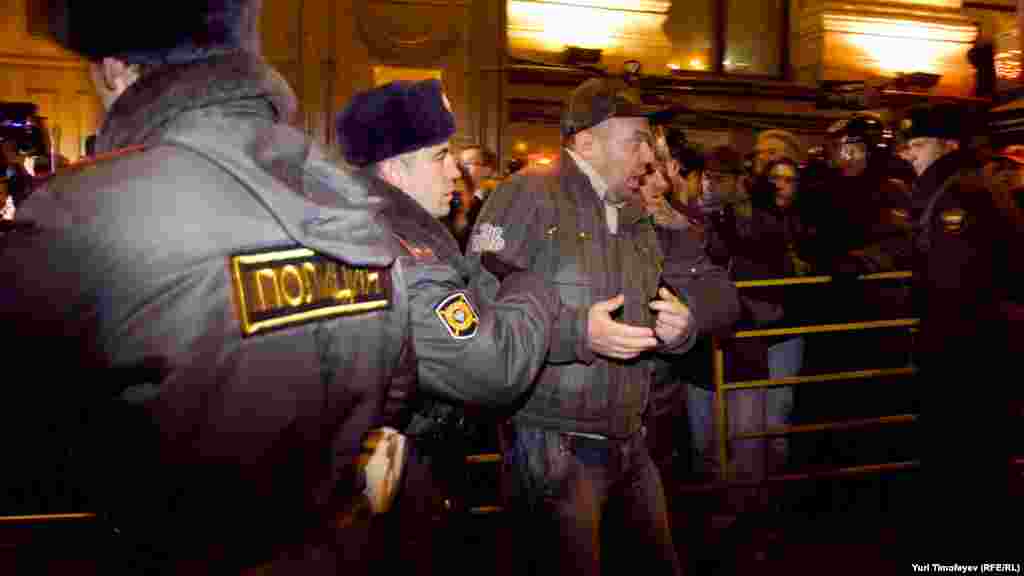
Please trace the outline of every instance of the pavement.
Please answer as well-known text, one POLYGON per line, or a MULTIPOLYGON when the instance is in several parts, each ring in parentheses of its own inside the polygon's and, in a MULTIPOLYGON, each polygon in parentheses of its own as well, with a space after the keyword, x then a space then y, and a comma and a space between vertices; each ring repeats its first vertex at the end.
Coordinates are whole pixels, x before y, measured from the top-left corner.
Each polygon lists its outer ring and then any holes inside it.
MULTIPOLYGON (((957 562, 958 558, 945 558, 942 544, 921 541, 921 525, 910 504, 917 489, 913 470, 871 477, 783 482, 756 491, 718 487, 695 490, 692 477, 668 485, 670 520, 680 555, 690 575, 853 575, 916 574, 912 563, 957 562), (749 509, 737 514, 738 505, 749 509)), ((93 522, 66 522, 43 526, 0 526, 0 574, 42 574, 87 576, 100 573, 96 560, 108 539, 93 522)), ((449 532, 450 539, 433 570, 417 570, 416 574, 441 573, 447 576, 466 574, 518 575, 517 560, 523 556, 516 548, 516 535, 528 529, 500 513, 468 519, 461 530, 449 532)), ((1007 518, 1005 509, 978 514, 981 524, 966 529, 1008 524, 1005 533, 1011 537, 1001 557, 976 559, 982 562, 1024 562, 1024 541, 1019 538, 1020 517, 1007 518)), ((1014 470, 1013 501, 1024 502, 1024 464, 1014 470)), ((638 559, 637 576, 643 574, 642 559, 638 559)))

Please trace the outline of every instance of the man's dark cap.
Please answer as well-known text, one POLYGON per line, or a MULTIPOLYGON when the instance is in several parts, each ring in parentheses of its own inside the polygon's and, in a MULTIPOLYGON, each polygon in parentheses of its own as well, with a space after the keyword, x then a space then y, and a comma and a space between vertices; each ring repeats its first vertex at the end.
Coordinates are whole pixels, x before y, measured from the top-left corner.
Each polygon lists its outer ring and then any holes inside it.
POLYGON ((417 82, 397 81, 355 95, 335 120, 338 140, 347 163, 361 167, 416 150, 446 142, 455 132, 455 120, 439 80, 431 79, 417 82))
POLYGON ((624 80, 616 78, 591 78, 582 83, 569 94, 564 106, 561 119, 561 131, 563 136, 570 136, 614 117, 642 117, 653 119, 665 111, 661 108, 642 104, 638 92, 626 84, 624 80))
POLYGON ((48 3, 48 33, 62 46, 90 60, 99 60, 105 57, 117 57, 129 63, 166 60, 165 56, 183 47, 187 49, 242 48, 255 41, 260 0, 183 0, 155 5, 146 2, 122 0, 44 0, 48 3))
POLYGON ((965 140, 970 138, 978 128, 975 124, 978 120, 973 111, 966 105, 955 103, 941 103, 916 106, 911 108, 899 124, 899 135, 905 142, 915 138, 934 138, 956 140, 965 140))

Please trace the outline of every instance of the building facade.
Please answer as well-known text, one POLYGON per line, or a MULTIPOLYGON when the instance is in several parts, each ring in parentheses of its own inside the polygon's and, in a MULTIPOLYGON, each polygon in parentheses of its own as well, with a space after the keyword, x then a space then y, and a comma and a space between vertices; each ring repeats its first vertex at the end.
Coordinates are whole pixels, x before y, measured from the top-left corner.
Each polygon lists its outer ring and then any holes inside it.
MULTIPOLYGON (((687 107, 676 119, 700 145, 728 143, 747 149, 758 130, 780 126, 806 135, 811 144, 832 121, 850 112, 834 102, 822 107, 822 90, 837 82, 862 82, 868 94, 917 92, 954 98, 974 95, 974 72, 966 53, 977 40, 993 42, 1003 89, 1015 83, 1020 63, 1016 0, 898 0, 894 1, 774 0, 364 0, 263 0, 262 40, 265 57, 291 82, 302 104, 296 122, 325 144, 333 144, 332 118, 353 93, 396 78, 441 77, 459 120, 455 143, 481 142, 495 149, 504 164, 515 157, 539 158, 556 153, 559 145, 557 126, 561 100, 570 88, 592 73, 621 73, 626 65, 639 66, 637 77, 650 99, 687 107), (900 83, 914 73, 935 81, 931 87, 900 83)), ((44 38, 45 3, 34 0, 2 0, 5 17, 0 25, 0 100, 36 102, 60 154, 74 160, 83 154, 85 138, 96 130, 103 112, 92 93, 86 64, 44 38)), ((877 97, 867 105, 885 106, 877 97)))

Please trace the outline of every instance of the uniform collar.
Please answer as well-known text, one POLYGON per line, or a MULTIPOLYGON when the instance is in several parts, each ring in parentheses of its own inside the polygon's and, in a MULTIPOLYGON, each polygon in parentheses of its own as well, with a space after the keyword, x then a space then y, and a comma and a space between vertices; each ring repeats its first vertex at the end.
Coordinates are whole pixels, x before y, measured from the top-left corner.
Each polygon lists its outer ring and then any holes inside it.
POLYGON ((114 102, 107 114, 97 137, 96 153, 103 153, 134 145, 154 143, 173 128, 176 122, 190 113, 200 113, 194 121, 216 124, 219 114, 209 114, 212 109, 221 109, 221 116, 232 114, 264 116, 274 121, 286 121, 297 111, 296 98, 284 79, 258 56, 236 51, 181 65, 168 65, 144 76, 127 88, 114 102))
POLYGON ((969 168, 970 156, 963 151, 954 151, 941 157, 934 162, 917 178, 912 188, 912 204, 916 212, 922 211, 932 198, 942 187, 947 180, 959 171, 969 168))
POLYGON ((469 273, 463 268, 462 255, 458 244, 447 227, 441 221, 430 214, 413 198, 395 186, 381 179, 367 170, 362 170, 358 176, 366 179, 372 195, 385 198, 387 219, 396 234, 408 243, 426 246, 440 259, 456 267, 465 276, 469 273))

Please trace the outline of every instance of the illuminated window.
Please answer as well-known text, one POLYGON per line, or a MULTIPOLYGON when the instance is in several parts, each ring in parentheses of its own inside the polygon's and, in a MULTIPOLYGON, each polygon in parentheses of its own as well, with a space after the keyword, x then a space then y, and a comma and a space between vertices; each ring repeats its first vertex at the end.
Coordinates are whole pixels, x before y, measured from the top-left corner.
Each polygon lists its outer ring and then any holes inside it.
POLYGON ((753 74, 777 76, 782 74, 782 44, 786 39, 785 10, 788 0, 507 0, 509 54, 514 58, 560 64, 562 54, 569 46, 601 50, 601 64, 615 70, 628 60, 640 61, 645 73, 704 72, 723 74, 753 74))
POLYGON ((669 10, 664 29, 672 45, 673 60, 668 64, 669 70, 692 71, 712 71, 714 67, 714 27, 715 9, 712 1, 685 2, 675 1, 669 10))
POLYGON ((725 40, 725 51, 722 64, 724 72, 732 74, 747 74, 780 75, 782 71, 780 63, 782 53, 784 0, 729 0, 726 7, 725 40))

